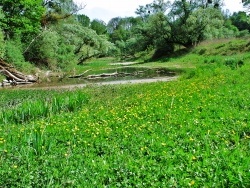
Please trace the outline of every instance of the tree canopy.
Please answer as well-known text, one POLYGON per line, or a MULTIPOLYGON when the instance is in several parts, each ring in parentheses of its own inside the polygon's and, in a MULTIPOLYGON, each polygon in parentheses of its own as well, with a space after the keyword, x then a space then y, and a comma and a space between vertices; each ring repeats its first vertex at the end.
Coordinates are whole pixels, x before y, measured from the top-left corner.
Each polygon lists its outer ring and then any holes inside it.
MULTIPOLYGON (((144 6, 139 6, 135 11, 137 17, 113 17, 107 24, 103 21, 99 19, 92 20, 86 15, 77 12, 85 7, 78 5, 72 0, 39 0, 35 1, 31 0, 1 0, 0 5, 0 58, 12 63, 17 66, 24 67, 30 62, 36 66, 47 67, 52 69, 72 67, 70 64, 82 64, 87 58, 114 55, 122 57, 128 57, 148 49, 155 49, 154 57, 170 55, 176 48, 176 46, 181 46, 185 48, 191 48, 204 40, 216 38, 226 38, 247 35, 249 32, 249 15, 245 12, 239 12, 232 15, 228 15, 222 10, 223 0, 176 0, 172 1, 160 0, 152 0, 152 2, 144 6)), ((245 7, 249 7, 250 1, 246 0, 243 2, 245 7)))
POLYGON ((0 26, 2 30, 3 30, 6 36, 11 38, 15 36, 15 34, 20 34, 24 35, 36 33, 40 30, 41 25, 40 24, 41 19, 45 11, 45 9, 42 5, 43 0, 35 0, 37 1, 29 0, 21 0, 23 1, 15 0, 1 0, 0 5, 1 8, 4 16, 0 16, 0 26))

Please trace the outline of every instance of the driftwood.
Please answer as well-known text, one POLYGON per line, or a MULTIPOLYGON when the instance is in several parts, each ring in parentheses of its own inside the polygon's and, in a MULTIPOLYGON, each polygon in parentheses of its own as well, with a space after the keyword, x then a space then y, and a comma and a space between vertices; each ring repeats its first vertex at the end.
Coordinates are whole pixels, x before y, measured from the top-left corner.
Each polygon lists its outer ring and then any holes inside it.
POLYGON ((13 86, 21 84, 28 84, 33 83, 38 81, 38 77, 34 75, 26 75, 16 70, 13 66, 8 64, 1 59, 0 60, 0 74, 4 75, 6 78, 6 79, 2 81, 2 86, 13 85, 13 86))
POLYGON ((85 71, 84 73, 77 75, 68 77, 71 78, 80 78, 80 77, 84 79, 92 80, 97 79, 103 79, 113 77, 119 77, 132 76, 136 75, 141 74, 141 72, 127 73, 121 72, 107 73, 97 74, 84 76, 84 74, 87 72, 85 71))
POLYGON ((84 77, 84 73, 85 75, 88 71, 92 70, 90 69, 88 70, 87 70, 84 72, 80 74, 76 75, 69 76, 68 78, 79 78, 84 77))
POLYGON ((90 70, 86 70, 86 71, 80 74, 76 75, 69 76, 68 78, 81 78, 91 80, 96 79, 100 79, 114 77, 118 77, 133 76, 141 74, 142 74, 146 71, 136 71, 132 73, 121 72, 105 73, 90 75, 84 76, 87 72, 91 70, 90 68, 90 70))

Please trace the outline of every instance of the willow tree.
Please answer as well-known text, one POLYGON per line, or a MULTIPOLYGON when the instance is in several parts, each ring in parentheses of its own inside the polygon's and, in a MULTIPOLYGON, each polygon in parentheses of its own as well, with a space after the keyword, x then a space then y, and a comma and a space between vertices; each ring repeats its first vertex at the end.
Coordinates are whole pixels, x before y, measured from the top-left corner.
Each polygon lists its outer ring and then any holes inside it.
MULTIPOLYGON (((138 9, 137 8, 137 13, 140 17, 146 13, 147 13, 147 18, 142 20, 144 20, 144 24, 139 27, 139 33, 144 39, 141 44, 144 45, 144 49, 151 45, 156 49, 156 57, 172 53, 175 45, 181 45, 187 48, 191 48, 197 44, 205 39, 208 26, 212 27, 214 24, 213 20, 223 20, 223 17, 220 8, 222 1, 220 0, 207 1, 203 0, 176 0, 171 3, 169 1, 159 0, 152 3, 138 9)), ((221 23, 221 28, 223 25, 223 21, 217 23, 221 23)))
POLYGON ((46 28, 48 25, 53 24, 54 24, 75 14, 82 9, 84 9, 85 5, 80 5, 76 4, 73 0, 43 0, 43 4, 42 5, 45 9, 46 10, 45 13, 42 18, 41 21, 42 26, 46 28))
POLYGON ((250 9, 250 0, 242 0, 242 3, 245 8, 247 8, 248 12, 250 9))

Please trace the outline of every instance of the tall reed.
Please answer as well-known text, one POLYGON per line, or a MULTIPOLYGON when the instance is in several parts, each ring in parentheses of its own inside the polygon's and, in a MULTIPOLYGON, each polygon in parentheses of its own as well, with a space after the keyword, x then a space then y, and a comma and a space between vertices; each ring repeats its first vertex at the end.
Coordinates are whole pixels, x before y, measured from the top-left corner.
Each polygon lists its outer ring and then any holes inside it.
MULTIPOLYGON (((15 123, 22 123, 26 122, 40 118, 48 117, 55 114, 62 112, 73 112, 80 108, 88 102, 88 96, 80 91, 74 92, 62 92, 54 93, 54 95, 48 96, 41 96, 34 97, 30 99, 21 101, 18 105, 2 107, 0 113, 0 124, 15 123)), ((16 92, 18 96, 18 91, 16 91, 16 92)))

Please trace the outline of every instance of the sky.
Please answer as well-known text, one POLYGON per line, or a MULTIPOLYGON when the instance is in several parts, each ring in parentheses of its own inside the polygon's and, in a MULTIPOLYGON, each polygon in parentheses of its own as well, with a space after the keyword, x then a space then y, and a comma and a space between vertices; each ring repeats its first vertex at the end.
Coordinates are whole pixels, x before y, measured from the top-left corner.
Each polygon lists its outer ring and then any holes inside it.
MULTIPOLYGON (((87 15, 91 20, 96 19, 102 20, 107 23, 111 19, 115 17, 123 17, 136 16, 135 12, 139 5, 145 5, 153 2, 153 0, 74 0, 75 3, 83 5, 86 5, 86 7, 78 13, 87 15)), ((242 5, 241 0, 224 0, 225 5, 224 9, 228 9, 231 13, 236 12, 243 9, 242 5)))

